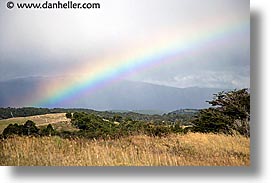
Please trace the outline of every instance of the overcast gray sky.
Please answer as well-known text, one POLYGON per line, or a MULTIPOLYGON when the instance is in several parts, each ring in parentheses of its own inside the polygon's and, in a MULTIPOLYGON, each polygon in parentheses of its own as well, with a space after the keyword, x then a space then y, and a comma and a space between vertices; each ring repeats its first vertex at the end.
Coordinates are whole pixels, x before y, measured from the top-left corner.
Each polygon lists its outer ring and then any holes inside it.
POLYGON ((158 43, 171 44, 180 40, 183 47, 193 45, 189 52, 183 49, 182 53, 178 53, 176 59, 167 57, 173 61, 143 70, 127 76, 125 79, 178 87, 182 88, 191 86, 225 88, 237 88, 250 87, 250 36, 249 25, 250 13, 248 0, 141 0, 92 1, 101 3, 101 9, 81 10, 32 10, 6 9, 6 0, 1 0, 0 5, 0 81, 19 77, 40 76, 79 75, 85 75, 89 68, 83 70, 83 66, 95 67, 116 61, 109 58, 125 58, 135 54, 135 50, 139 50, 142 54, 144 48, 153 50, 150 54, 154 54, 154 50, 158 43), (218 36, 212 32, 217 32, 218 36))

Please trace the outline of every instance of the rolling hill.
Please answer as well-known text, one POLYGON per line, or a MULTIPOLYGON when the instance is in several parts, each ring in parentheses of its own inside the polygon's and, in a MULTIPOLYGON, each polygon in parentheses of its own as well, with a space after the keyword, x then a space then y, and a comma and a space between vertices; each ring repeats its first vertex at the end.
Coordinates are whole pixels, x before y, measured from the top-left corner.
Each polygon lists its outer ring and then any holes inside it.
MULTIPOLYGON (((167 112, 183 108, 196 109, 205 108, 209 106, 205 101, 212 99, 213 94, 223 89, 211 88, 201 88, 197 87, 183 88, 177 88, 146 83, 122 80, 123 81, 116 82, 92 92, 83 94, 76 99, 69 100, 65 103, 57 103, 53 106, 47 106, 47 104, 35 107, 53 107, 76 108, 86 108, 98 110, 144 110, 162 111, 167 112)), ((38 77, 30 77, 28 78, 23 78, 4 81, 0 81, 0 107, 16 107, 31 106, 30 101, 27 100, 31 97, 35 98, 44 97, 44 93, 39 88, 41 87, 41 83, 61 82, 65 82, 67 78, 54 77, 50 78, 38 77)), ((50 90, 45 83, 45 91, 50 90)))

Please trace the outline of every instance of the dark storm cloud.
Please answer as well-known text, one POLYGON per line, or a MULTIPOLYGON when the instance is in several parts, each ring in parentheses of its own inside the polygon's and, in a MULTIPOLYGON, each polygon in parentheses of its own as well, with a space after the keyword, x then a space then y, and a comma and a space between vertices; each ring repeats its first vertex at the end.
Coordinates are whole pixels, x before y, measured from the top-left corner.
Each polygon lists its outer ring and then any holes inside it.
MULTIPOLYGON (((73 10, 69 11, 63 10, 9 10, 5 7, 7 1, 0 2, 0 71, 0 80, 12 79, 17 77, 62 75, 63 71, 83 65, 103 56, 121 53, 136 42, 146 42, 159 33, 170 36, 177 30, 177 34, 188 37, 188 32, 197 32, 203 22, 208 27, 215 27, 221 22, 244 20, 249 20, 249 1, 229 0, 174 0, 170 1, 160 0, 143 0, 139 1, 129 0, 121 0, 112 2, 100 1, 103 7, 99 10, 91 11, 73 10)), ((179 87, 200 86, 233 88, 238 87, 249 87, 250 79, 249 36, 249 30, 245 33, 236 34, 231 41, 224 45, 220 44, 218 48, 213 49, 208 52, 195 55, 183 55, 182 60, 142 72, 132 76, 129 79, 179 87)))

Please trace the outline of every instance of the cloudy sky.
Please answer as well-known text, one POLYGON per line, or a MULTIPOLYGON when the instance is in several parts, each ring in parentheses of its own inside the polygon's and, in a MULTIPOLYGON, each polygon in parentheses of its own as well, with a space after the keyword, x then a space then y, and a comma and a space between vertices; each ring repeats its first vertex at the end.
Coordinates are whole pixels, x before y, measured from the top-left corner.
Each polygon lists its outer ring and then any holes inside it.
MULTIPOLYGON (((1 0, 0 8, 0 81, 21 77, 40 76, 46 77, 72 75, 91 75, 93 68, 102 65, 111 67, 114 62, 119 62, 124 59, 134 58, 137 60, 148 56, 148 63, 153 55, 161 55, 165 61, 124 76, 123 79, 146 82, 183 88, 192 86, 220 88, 237 88, 250 87, 250 37, 249 26, 250 13, 248 0, 138 0, 92 1, 101 3, 101 9, 79 10, 34 10, 6 9, 6 0, 1 0), (173 48, 178 50, 175 54, 171 54, 173 48), (162 51, 163 55, 158 52, 162 51)), ((45 2, 40 0, 31 2, 45 2)))

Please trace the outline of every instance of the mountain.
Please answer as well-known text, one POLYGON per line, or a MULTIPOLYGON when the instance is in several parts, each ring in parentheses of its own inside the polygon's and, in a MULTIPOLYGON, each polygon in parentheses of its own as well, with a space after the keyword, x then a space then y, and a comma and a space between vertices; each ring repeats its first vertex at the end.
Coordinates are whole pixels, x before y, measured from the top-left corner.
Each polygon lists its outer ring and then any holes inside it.
MULTIPOLYGON (((158 85, 140 82, 128 81, 123 80, 123 81, 116 82, 92 92, 83 94, 77 97, 77 99, 71 98, 73 99, 66 100, 66 103, 58 103, 53 106, 35 106, 38 107, 50 107, 79 108, 86 108, 98 110, 133 110, 131 111, 140 110, 163 111, 168 112, 184 108, 195 109, 205 108, 209 106, 206 100, 211 100, 214 93, 222 90, 223 89, 194 87, 186 88, 178 88, 158 85)), ((60 83, 65 82, 69 78, 54 77, 50 78, 38 77, 31 77, 29 78, 24 78, 5 81, 0 81, 0 107, 18 107, 29 106, 31 101, 35 99, 43 98, 45 94, 43 91, 49 91, 48 84, 53 82, 60 83), (41 90, 41 83, 43 83, 43 90, 41 90)))

